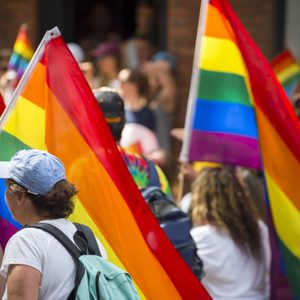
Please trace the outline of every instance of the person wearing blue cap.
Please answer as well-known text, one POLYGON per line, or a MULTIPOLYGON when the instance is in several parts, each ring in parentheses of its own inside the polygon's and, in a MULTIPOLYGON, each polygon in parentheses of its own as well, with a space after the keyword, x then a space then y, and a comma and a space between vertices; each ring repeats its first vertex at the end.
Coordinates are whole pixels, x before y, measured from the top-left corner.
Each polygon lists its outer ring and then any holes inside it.
MULTIPOLYGON (((73 242, 77 230, 74 224, 66 219, 74 210, 74 197, 77 192, 76 187, 66 180, 65 168, 60 159, 46 151, 34 150, 22 150, 16 153, 8 163, 0 164, 0 178, 6 178, 6 191, 5 196, 7 205, 14 219, 22 225, 33 225, 39 223, 47 223, 59 229, 73 242)), ((53 236, 46 232, 35 228, 27 227, 13 235, 6 246, 0 271, 1 279, 6 282, 3 299, 51 299, 60 300, 67 299, 74 287, 76 268, 74 260, 64 247, 53 236)), ((97 240, 102 255, 106 257, 105 249, 97 240)))
POLYGON ((170 132, 173 126, 177 100, 177 84, 174 76, 176 65, 176 58, 171 53, 164 51, 158 51, 152 58, 150 62, 145 66, 144 70, 148 76, 149 80, 150 90, 151 93, 150 98, 151 99, 150 106, 154 113, 155 117, 155 121, 157 126, 156 131, 158 140, 161 148, 167 152, 168 157, 170 157, 172 150, 172 146, 170 132))

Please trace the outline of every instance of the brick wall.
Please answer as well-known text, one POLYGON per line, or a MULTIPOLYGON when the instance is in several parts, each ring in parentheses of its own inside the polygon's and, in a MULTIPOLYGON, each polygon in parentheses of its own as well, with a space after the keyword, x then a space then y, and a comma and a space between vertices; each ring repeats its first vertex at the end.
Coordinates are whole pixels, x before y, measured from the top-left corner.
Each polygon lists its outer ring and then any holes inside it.
POLYGON ((229 0, 235 11, 240 18, 243 24, 259 46, 266 57, 271 58, 273 54, 274 36, 274 24, 273 17, 275 12, 274 9, 274 0, 253 0, 249 1, 245 0, 229 0))
POLYGON ((25 21, 28 25, 28 33, 31 43, 36 47, 37 17, 37 0, 1 0, 0 3, 0 41, 0 49, 7 48, 12 48, 18 32, 20 25, 25 21))
MULTIPOLYGON (((178 60, 177 68, 178 92, 179 104, 176 119, 176 126, 181 127, 184 125, 185 113, 191 75, 191 71, 193 60, 193 56, 200 5, 200 0, 168 0, 168 18, 167 22, 168 26, 168 39, 167 44, 168 50, 174 54, 178 60)), ((272 48, 274 35, 273 34, 273 0, 266 0, 262 1, 258 0, 230 0, 230 2, 243 23, 262 50, 269 59, 273 53, 272 48)), ((175 142, 175 149, 178 154, 180 147, 180 143, 175 142)))

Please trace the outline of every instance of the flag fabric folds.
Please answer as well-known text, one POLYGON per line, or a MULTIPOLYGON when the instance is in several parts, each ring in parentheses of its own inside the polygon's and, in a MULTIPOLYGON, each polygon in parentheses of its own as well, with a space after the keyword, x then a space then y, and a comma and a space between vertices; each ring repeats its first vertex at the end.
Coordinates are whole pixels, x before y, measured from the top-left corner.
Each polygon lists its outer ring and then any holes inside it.
POLYGON ((17 76, 16 85, 17 85, 31 59, 33 55, 33 50, 31 44, 27 35, 27 25, 23 23, 20 27, 13 49, 13 51, 8 64, 8 69, 14 70, 17 74, 17 76))
POLYGON ((185 134, 185 142, 181 155, 182 159, 215 161, 225 163, 231 163, 244 166, 260 167, 260 155, 261 161, 266 180, 269 201, 279 245, 282 270, 287 276, 295 297, 300 298, 300 288, 299 284, 300 272, 300 190, 298 180, 300 173, 300 126, 286 95, 267 61, 243 26, 226 0, 202 1, 202 14, 195 56, 195 66, 193 75, 186 119, 185 134), (260 154, 256 142, 259 141, 260 154))
MULTIPOLYGON (((76 202, 75 212, 71 215, 71 220, 84 223, 91 227, 106 248, 110 260, 131 274, 142 299, 210 299, 208 294, 168 240, 138 190, 117 148, 101 111, 92 93, 79 68, 62 39, 57 28, 47 33, 26 71, 4 116, 0 121, 0 160, 7 161, 17 150, 32 148, 46 150, 60 158, 66 167, 67 178, 77 186, 79 192, 76 202)), ((14 228, 18 226, 7 213, 7 208, 2 197, 0 215, 14 228)), ((3 181, 0 185, 3 193, 3 181)))
POLYGON ((193 104, 186 118, 186 122, 192 122, 191 127, 190 137, 183 142, 189 143, 189 150, 181 155, 194 161, 211 161, 235 164, 247 167, 260 168, 260 161, 258 145, 258 137, 252 95, 247 70, 234 34, 227 24, 224 16, 218 14, 218 10, 211 3, 207 9, 207 23, 198 30, 198 42, 201 46, 195 59, 194 74, 195 87, 190 90, 189 102, 193 104))
POLYGON ((285 50, 277 56, 271 61, 271 65, 280 83, 281 83, 285 90, 288 96, 291 96, 297 85, 300 81, 300 66, 294 57, 289 50, 285 50))

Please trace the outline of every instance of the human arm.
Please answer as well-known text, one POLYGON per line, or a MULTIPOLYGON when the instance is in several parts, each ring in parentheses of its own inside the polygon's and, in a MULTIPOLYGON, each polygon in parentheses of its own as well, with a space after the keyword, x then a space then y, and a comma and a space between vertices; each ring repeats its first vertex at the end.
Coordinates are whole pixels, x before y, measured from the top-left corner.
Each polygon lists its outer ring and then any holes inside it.
POLYGON ((39 290, 39 286, 41 279, 41 274, 39 271, 32 267, 24 265, 10 265, 8 270, 7 283, 7 293, 8 299, 13 300, 33 300, 38 299, 39 290))
MULTIPOLYGON (((11 298, 7 293, 8 299, 38 299, 31 297, 34 295, 29 296, 26 298, 15 293, 17 291, 10 288, 14 288, 16 283, 19 284, 17 275, 24 274, 24 270, 29 270, 28 275, 25 272, 24 280, 31 279, 34 283, 31 270, 41 274, 43 257, 41 254, 42 251, 38 245, 41 242, 37 239, 33 239, 31 235, 32 229, 24 229, 15 234, 9 241, 6 246, 5 252, 2 263, 0 272, 4 279, 4 284, 6 281, 6 292, 10 289, 11 298)), ((23 291, 20 288, 20 293, 28 292, 27 290, 23 291)), ((31 288, 33 290, 32 285, 31 288)), ((38 293, 38 289, 36 292, 38 293)))
POLYGON ((151 90, 156 90, 155 97, 155 101, 162 107, 165 112, 170 113, 174 112, 176 105, 176 99, 177 89, 175 79, 167 62, 159 61, 154 63, 153 64, 153 70, 150 77, 155 84, 152 83, 153 89, 151 90))

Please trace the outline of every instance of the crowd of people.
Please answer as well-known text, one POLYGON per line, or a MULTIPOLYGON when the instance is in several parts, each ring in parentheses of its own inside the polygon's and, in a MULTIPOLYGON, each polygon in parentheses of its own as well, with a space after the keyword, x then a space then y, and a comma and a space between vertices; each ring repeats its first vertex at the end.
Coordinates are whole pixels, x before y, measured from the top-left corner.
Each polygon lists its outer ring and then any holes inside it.
POLYGON ((126 125, 120 144, 133 149, 141 154, 146 156, 154 160, 162 166, 167 168, 172 153, 171 148, 171 141, 170 130, 175 125, 173 121, 177 98, 176 93, 176 86, 174 73, 176 65, 176 60, 174 56, 168 52, 164 51, 159 51, 155 53, 149 49, 147 52, 148 56, 142 55, 140 56, 138 46, 134 53, 136 53, 136 60, 138 62, 133 69, 124 59, 124 50, 121 45, 111 41, 107 41, 100 44, 96 49, 91 52, 94 64, 90 61, 81 61, 80 51, 72 45, 70 49, 79 63, 79 65, 92 89, 97 89, 103 87, 116 88, 122 97, 125 105, 126 125))
MULTIPOLYGON (((257 194, 254 199, 253 188, 245 178, 249 177, 256 178, 253 174, 249 176, 249 171, 226 166, 203 167, 200 172, 190 172, 190 178, 193 178, 190 201, 186 209, 193 224, 191 235, 196 243, 198 255, 203 262, 204 275, 202 282, 214 299, 269 299, 270 263, 271 257, 267 226, 264 222, 263 202, 257 194)), ((76 193, 76 187, 67 181, 63 165, 59 159, 45 152, 37 150, 25 150, 17 153, 11 160, 11 166, 5 177, 6 181, 6 202, 15 220, 24 225, 29 225, 44 222, 55 226, 68 235, 72 241, 76 227, 66 219, 72 213, 74 206, 73 197, 76 193), (32 180, 34 169, 41 173, 32 180)), ((50 238, 47 233, 30 228, 26 228, 15 234, 7 244, 0 272, 2 289, 5 299, 17 299, 18 294, 24 299, 65 299, 72 290, 76 266, 66 251, 54 238, 50 238), (53 275, 61 263, 72 265, 72 268, 64 268, 68 273, 63 273, 59 278, 53 275), (59 254, 63 261, 53 262, 53 258, 59 254)), ((93 91, 101 108, 122 156, 139 189, 142 190, 149 185, 149 169, 144 157, 121 146, 120 141, 126 122, 126 102, 116 89, 105 87, 93 91)), ((160 187, 166 195, 172 198, 171 190, 163 171, 156 165, 156 170, 160 179, 160 187)), ((105 258, 104 246, 98 244, 105 258)), ((261 185, 256 180, 255 191, 261 185)))
MULTIPOLYGON (((219 165, 197 166, 190 164, 185 164, 180 171, 190 184, 185 195, 178 200, 172 197, 172 188, 168 180, 168 165, 173 161, 171 130, 174 126, 177 98, 176 71, 176 59, 172 54, 155 48, 148 31, 152 24, 152 16, 147 7, 140 6, 137 11, 143 14, 148 13, 148 20, 137 16, 138 24, 134 37, 124 42, 118 42, 114 39, 102 41, 98 46, 87 52, 79 44, 68 43, 69 48, 91 88, 103 113, 128 169, 140 190, 147 188, 150 178, 147 158, 155 163, 155 168, 160 180, 160 188, 189 216, 193 226, 191 233, 197 247, 197 252, 203 263, 204 276, 202 280, 203 284, 214 299, 246 299, 261 300, 270 298, 270 272, 271 252, 263 196, 262 178, 252 170, 219 165)), ((37 150, 19 151, 11 160, 11 167, 2 178, 6 178, 6 201, 14 219, 23 225, 31 225, 40 222, 46 222, 62 230, 74 242, 73 237, 76 227, 67 219, 74 209, 73 198, 77 191, 75 186, 67 181, 63 164, 59 159, 45 152, 37 150), (37 169, 39 173, 33 182, 30 166, 38 162, 42 165, 37 169)), ((66 299, 72 290, 75 276, 75 264, 64 248, 53 238, 48 237, 47 233, 30 228, 26 228, 13 235, 5 249, 0 248, 0 294, 5 299, 66 299), (59 266, 67 264, 71 267, 63 268, 59 266)), ((1 63, 0 88, 7 101, 13 87, 13 76, 1 63)), ((300 93, 296 90, 291 100, 297 115, 300 119, 300 93)), ((105 249, 98 240, 102 256, 106 257, 105 249)), ((181 131, 173 131, 175 137, 182 139, 181 131)))

